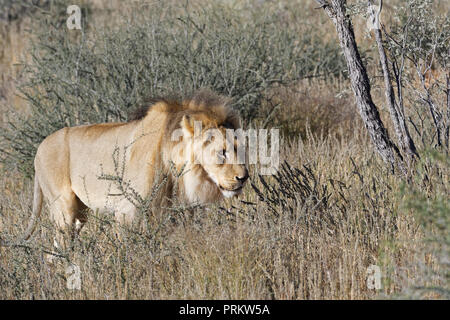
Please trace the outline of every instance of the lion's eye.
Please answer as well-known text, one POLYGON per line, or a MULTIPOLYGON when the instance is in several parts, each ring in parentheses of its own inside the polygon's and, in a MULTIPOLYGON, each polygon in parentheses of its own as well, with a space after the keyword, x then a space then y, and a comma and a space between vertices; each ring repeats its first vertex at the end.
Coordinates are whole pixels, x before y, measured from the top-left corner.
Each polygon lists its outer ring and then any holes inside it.
POLYGON ((217 156, 221 159, 225 159, 227 155, 227 154, 226 150, 222 150, 217 152, 217 156))

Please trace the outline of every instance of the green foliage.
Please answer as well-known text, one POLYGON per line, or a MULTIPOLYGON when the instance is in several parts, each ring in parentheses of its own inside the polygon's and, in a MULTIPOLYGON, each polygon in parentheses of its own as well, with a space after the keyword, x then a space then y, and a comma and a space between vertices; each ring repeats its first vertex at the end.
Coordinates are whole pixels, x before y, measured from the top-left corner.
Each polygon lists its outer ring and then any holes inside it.
POLYGON ((279 15, 259 10, 241 13, 216 4, 196 10, 166 5, 159 7, 155 6, 135 12, 132 19, 111 29, 89 29, 89 15, 84 21, 83 31, 67 30, 64 19, 54 19, 51 11, 36 30, 45 30, 39 34, 32 51, 33 62, 24 69, 28 82, 21 87, 21 92, 30 104, 30 115, 13 114, 5 131, 0 133, 4 142, 0 146, 0 161, 9 165, 16 166, 27 175, 32 174, 32 161, 37 145, 47 136, 62 127, 110 121, 126 121, 130 110, 145 102, 147 96, 165 96, 172 93, 182 95, 204 86, 234 98, 233 105, 248 122, 258 116, 259 105, 268 98, 265 91, 275 86, 286 84, 308 77, 338 75, 344 67, 337 44, 324 41, 315 27, 288 26, 279 15))
POLYGON ((450 236, 449 232, 450 222, 450 210, 448 192, 448 170, 450 162, 446 154, 432 150, 425 153, 418 166, 418 173, 413 184, 403 186, 401 192, 403 200, 400 209, 404 212, 412 212, 424 235, 424 241, 418 253, 417 263, 416 280, 406 284, 401 295, 410 298, 420 298, 429 297, 445 299, 450 299, 449 277, 450 273, 449 263, 450 251, 450 236), (424 262, 420 261, 427 256, 431 257, 424 262))
POLYGON ((419 60, 434 61, 444 68, 448 66, 450 59, 450 54, 448 50, 450 43, 450 18, 447 13, 437 14, 432 0, 408 0, 396 9, 394 23, 391 27, 392 31, 390 41, 388 41, 389 48, 393 54, 400 55, 403 49, 409 58, 419 64, 419 60))

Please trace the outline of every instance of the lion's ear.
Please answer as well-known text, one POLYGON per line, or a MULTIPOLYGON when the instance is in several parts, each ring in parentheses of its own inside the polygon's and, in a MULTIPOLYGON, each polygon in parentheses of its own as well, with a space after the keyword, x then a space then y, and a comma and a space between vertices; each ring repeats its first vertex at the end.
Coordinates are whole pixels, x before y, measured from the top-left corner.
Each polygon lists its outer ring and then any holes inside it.
POLYGON ((188 115, 183 115, 183 117, 181 121, 181 127, 183 131, 185 137, 192 137, 194 133, 194 123, 193 118, 188 115))

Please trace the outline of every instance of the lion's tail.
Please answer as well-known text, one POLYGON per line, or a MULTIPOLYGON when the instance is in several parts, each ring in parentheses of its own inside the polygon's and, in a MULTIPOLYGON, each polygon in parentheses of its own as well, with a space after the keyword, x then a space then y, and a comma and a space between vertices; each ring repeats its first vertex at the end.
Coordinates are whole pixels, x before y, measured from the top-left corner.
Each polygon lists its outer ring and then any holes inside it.
POLYGON ((42 209, 43 199, 43 194, 39 182, 38 178, 35 174, 34 184, 33 207, 32 212, 31 219, 27 228, 23 236, 18 240, 14 243, 4 241, 0 237, 0 246, 14 246, 19 244, 29 239, 32 234, 34 230, 36 225, 36 221, 40 215, 42 209))

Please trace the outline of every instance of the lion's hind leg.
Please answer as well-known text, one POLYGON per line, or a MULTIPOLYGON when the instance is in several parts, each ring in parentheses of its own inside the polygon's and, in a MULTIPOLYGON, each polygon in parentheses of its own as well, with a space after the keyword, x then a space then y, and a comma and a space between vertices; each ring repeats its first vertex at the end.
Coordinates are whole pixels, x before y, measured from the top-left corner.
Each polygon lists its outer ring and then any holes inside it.
POLYGON ((54 240, 54 245, 64 253, 72 246, 74 238, 76 237, 87 220, 86 207, 72 191, 62 193, 49 204, 50 215, 57 227, 57 234, 54 240))

